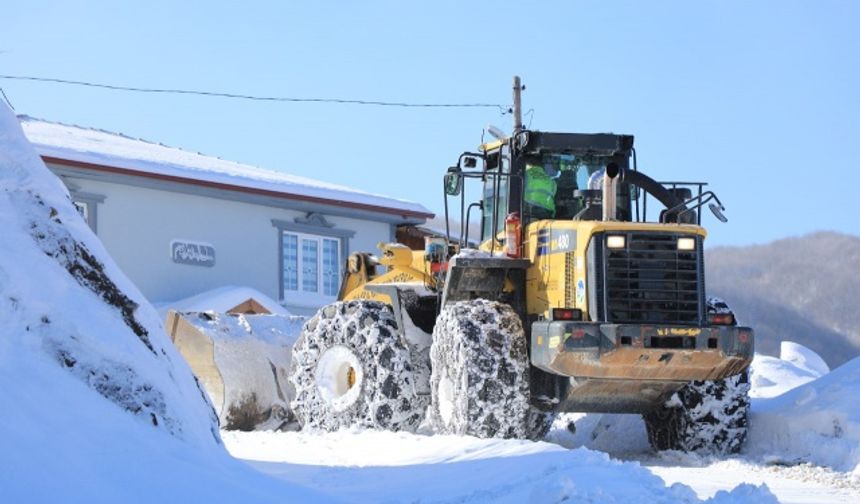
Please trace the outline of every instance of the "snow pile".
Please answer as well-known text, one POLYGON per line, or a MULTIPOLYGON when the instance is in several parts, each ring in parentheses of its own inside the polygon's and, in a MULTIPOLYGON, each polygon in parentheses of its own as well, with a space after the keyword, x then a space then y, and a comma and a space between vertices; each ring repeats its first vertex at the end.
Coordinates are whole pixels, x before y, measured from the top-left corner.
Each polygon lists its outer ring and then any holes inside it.
MULTIPOLYGON (((448 232, 452 241, 459 241, 466 238, 461 235, 461 230, 462 224, 458 219, 450 218, 450 225, 446 228, 446 220, 444 215, 440 215, 427 220, 425 224, 415 226, 418 228, 434 236, 441 237, 445 237, 448 232)), ((470 222, 468 226, 468 235, 469 241, 468 246, 473 247, 479 245, 481 237, 481 226, 480 222, 470 222)))
POLYGON ((829 367, 815 352, 797 343, 786 341, 781 343, 780 358, 759 354, 755 355, 751 368, 751 386, 750 396, 754 398, 769 398, 777 396, 829 373, 829 367))
POLYGON ((290 312, 274 300, 262 293, 250 287, 225 286, 200 293, 194 296, 172 302, 163 303, 159 304, 159 311, 165 315, 170 308, 180 313, 193 312, 203 312, 210 311, 220 313, 226 313, 237 306, 251 299, 257 302, 272 314, 276 315, 289 316, 290 312))
POLYGON ((825 375, 831 371, 829 367, 826 363, 818 354, 804 346, 790 341, 783 341, 781 344, 780 358, 794 365, 819 377, 825 375))
MULTIPOLYGON (((780 463, 808 462, 829 466, 837 470, 851 472, 860 477, 860 402, 856 401, 860 394, 860 358, 855 358, 830 373, 776 397, 758 399, 754 404, 750 435, 750 451, 780 463)), ((815 360, 795 360, 796 363, 821 371, 815 360)))
POLYGON ((546 437, 547 441, 556 443, 567 448, 574 448, 583 447, 604 452, 623 457, 625 454, 651 452, 651 448, 642 416, 637 414, 565 413, 558 416, 546 437))
MULTIPOLYGON (((684 484, 665 485, 664 481, 636 463, 614 461, 605 454, 584 449, 568 450, 550 443, 440 435, 424 436, 402 432, 343 430, 318 436, 305 433, 225 433, 225 442, 233 454, 248 461, 261 471, 289 481, 324 481, 327 492, 351 502, 483 502, 506 503, 611 502, 695 503, 701 502, 693 490, 684 484)), ((775 497, 763 486, 741 485, 728 492, 720 491, 707 503, 776 502, 775 497)))
MULTIPOLYGON (((298 316, 263 315, 230 315, 204 312, 183 314, 183 319, 197 329, 203 337, 209 338, 213 344, 214 362, 221 379, 221 383, 210 383, 205 377, 201 378, 220 418, 222 426, 229 429, 274 429, 286 427, 292 419, 288 405, 295 395, 294 389, 288 379, 292 346, 298 337, 306 318, 298 316)), ((189 350, 180 345, 180 351, 184 353, 189 350)), ((195 363, 194 359, 189 359, 193 367, 195 363)))
POLYGON ((0 105, 0 246, 0 404, 4 405, 0 418, 0 502, 121 501, 235 500, 283 500, 284 494, 312 500, 313 494, 259 477, 228 457, 221 443, 214 414, 187 366, 168 340, 155 311, 117 267, 73 207, 61 182, 47 170, 23 135, 17 120, 7 107, 0 105))

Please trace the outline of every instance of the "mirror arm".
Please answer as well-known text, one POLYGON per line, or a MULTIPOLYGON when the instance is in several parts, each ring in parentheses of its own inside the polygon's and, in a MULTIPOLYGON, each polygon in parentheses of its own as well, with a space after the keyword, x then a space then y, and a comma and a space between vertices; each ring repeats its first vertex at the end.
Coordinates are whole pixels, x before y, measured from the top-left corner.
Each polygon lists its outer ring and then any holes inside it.
POLYGON ((727 219, 720 213, 714 210, 714 207, 721 211, 726 209, 713 191, 706 191, 665 211, 662 223, 670 215, 677 212, 677 218, 680 222, 682 216, 688 213, 697 210, 713 199, 717 204, 711 204, 709 207, 716 217, 722 222, 727 222, 727 219), (685 207, 692 202, 696 202, 693 206, 686 208, 685 207))
MULTIPOLYGON (((698 200, 698 203, 691 207, 683 210, 678 213, 678 220, 680 220, 682 216, 688 213, 696 210, 702 207, 706 203, 717 196, 711 191, 707 191, 681 204, 682 207, 694 200, 698 200)), ((678 209, 678 205, 672 209, 674 210, 678 209)))

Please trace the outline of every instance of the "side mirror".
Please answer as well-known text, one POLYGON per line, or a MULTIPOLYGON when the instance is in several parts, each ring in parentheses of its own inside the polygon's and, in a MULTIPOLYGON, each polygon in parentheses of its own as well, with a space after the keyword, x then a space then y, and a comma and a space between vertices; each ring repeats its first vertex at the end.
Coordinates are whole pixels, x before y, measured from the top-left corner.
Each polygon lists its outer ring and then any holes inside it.
POLYGON ((463 186, 463 177, 459 171, 450 171, 444 175, 444 187, 446 195, 452 196, 456 196, 461 193, 463 186))
POLYGON ((709 208, 714 215, 717 219, 724 223, 728 220, 722 212, 726 209, 722 205, 718 205, 715 203, 709 204, 709 208))

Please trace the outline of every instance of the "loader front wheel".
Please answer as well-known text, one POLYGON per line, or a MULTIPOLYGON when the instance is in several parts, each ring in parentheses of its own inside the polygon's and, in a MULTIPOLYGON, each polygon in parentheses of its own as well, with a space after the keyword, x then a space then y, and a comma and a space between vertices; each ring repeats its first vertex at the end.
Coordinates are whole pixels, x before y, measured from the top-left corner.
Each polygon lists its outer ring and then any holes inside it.
POLYGON ((749 409, 750 408, 748 371, 722 380, 692 382, 674 394, 668 401, 652 411, 643 415, 649 440, 655 450, 678 450, 682 451, 720 454, 737 453, 743 445, 747 436, 749 409))
POLYGON ((366 301, 336 302, 323 308, 305 324, 293 348, 290 378, 297 392, 291 406, 302 427, 314 430, 333 431, 343 427, 357 426, 385 430, 415 430, 424 415, 415 394, 412 365, 409 350, 398 334, 394 317, 390 307, 382 303, 366 301))
POLYGON ((431 350, 432 364, 430 422, 435 431, 446 434, 469 435, 480 437, 528 438, 532 436, 528 376, 528 359, 525 338, 520 318, 510 306, 498 302, 479 300, 457 302, 442 309, 435 325, 431 350))

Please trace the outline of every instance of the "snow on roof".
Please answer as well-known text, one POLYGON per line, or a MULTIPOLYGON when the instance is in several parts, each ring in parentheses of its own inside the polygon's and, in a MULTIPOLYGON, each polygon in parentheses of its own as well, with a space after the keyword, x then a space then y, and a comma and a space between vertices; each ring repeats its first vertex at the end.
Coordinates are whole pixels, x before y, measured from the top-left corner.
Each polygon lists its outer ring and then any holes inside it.
MULTIPOLYGON (((444 237, 446 234, 446 223, 444 215, 436 216, 430 219, 424 224, 416 226, 416 227, 429 233, 444 237)), ((475 244, 480 240, 481 232, 480 223, 474 222, 469 222, 468 231, 469 242, 475 244)), ((453 240, 460 240, 461 221, 451 218, 449 228, 450 235, 453 240)))
POLYGON ((290 312, 268 296, 250 287, 227 286, 206 291, 178 301, 159 304, 159 310, 165 312, 170 308, 180 313, 212 311, 219 313, 224 313, 252 298, 259 303, 267 310, 273 314, 278 315, 289 316, 290 312))
POLYGON ((282 194, 326 200, 333 204, 347 203, 372 207, 419 217, 428 217, 433 214, 423 206, 417 203, 365 192, 356 189, 243 164, 176 148, 108 131, 47 121, 19 114, 19 120, 27 137, 41 156, 139 172, 143 175, 150 174, 183 178, 233 186, 247 189, 269 191, 282 194))

